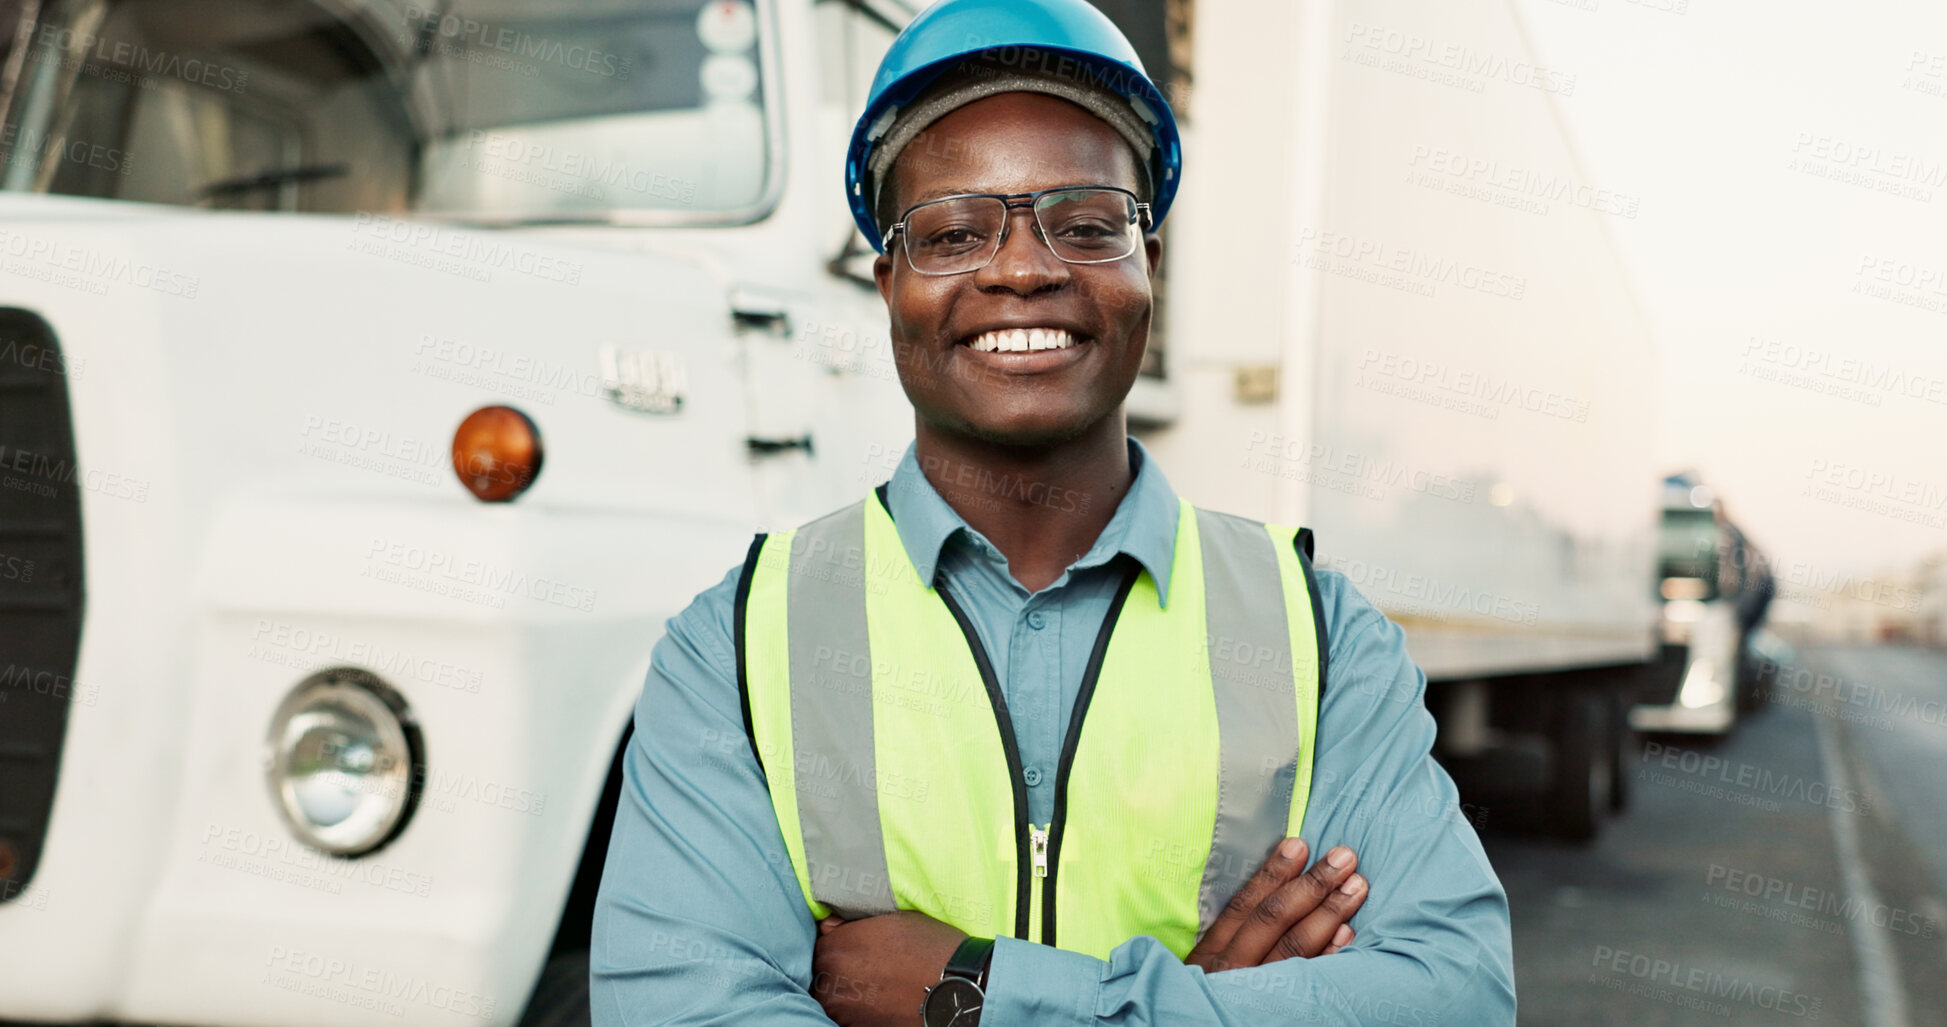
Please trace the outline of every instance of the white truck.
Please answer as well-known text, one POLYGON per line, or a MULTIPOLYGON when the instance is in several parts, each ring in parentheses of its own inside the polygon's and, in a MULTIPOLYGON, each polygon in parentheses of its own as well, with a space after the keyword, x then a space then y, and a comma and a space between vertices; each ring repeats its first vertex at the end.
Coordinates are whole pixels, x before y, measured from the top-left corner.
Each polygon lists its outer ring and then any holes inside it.
POLYGON ((1630 714, 1631 726, 1642 731, 1724 735, 1733 729, 1741 714, 1758 708, 1779 674, 1779 662, 1753 651, 1753 644, 1776 589, 1768 558, 1727 515, 1713 489, 1692 474, 1674 474, 1665 479, 1659 546, 1660 649, 1658 662, 1638 696, 1640 703, 1630 714))
MULTIPOLYGON (((49 0, 26 4, 0 72, 0 942, 0 1018, 254 1025, 571 1022, 629 719, 662 623, 735 562, 754 531, 798 524, 888 477, 912 426, 839 183, 843 146, 879 54, 910 10, 888 0, 263 0, 49 0)), ((1418 10, 1409 26, 1377 3, 1198 4, 1193 34, 1176 3, 1122 4, 1189 117, 1186 188, 1170 227, 1163 329, 1129 412, 1182 493, 1205 505, 1316 525, 1324 558, 1403 622, 1431 678, 1449 754, 1483 752, 1520 726, 1569 731, 1552 764, 1569 813, 1593 818, 1621 732, 1605 713, 1614 668, 1647 658, 1654 497, 1645 459, 1643 333, 1600 226, 1617 198, 1580 180, 1548 105, 1567 85, 1520 53, 1514 24, 1418 10), (1469 181, 1476 159, 1527 161, 1538 147, 1566 179, 1509 207, 1510 183, 1469 181), (1494 94, 1521 98, 1518 124, 1473 92, 1428 81, 1424 54, 1458 60, 1494 94)))

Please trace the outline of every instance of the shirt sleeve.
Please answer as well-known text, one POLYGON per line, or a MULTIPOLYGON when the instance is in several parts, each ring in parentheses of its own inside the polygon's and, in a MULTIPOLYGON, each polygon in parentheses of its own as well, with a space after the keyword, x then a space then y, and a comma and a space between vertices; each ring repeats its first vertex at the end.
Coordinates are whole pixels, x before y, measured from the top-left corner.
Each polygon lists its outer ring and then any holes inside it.
POLYGON ((1404 634, 1336 571, 1317 571, 1330 648, 1310 797, 1301 833, 1315 858, 1339 843, 1354 848, 1371 892, 1352 922, 1358 938, 1340 953, 1209 974, 1180 960, 1154 937, 1139 936, 1117 947, 1107 960, 1011 938, 996 939, 983 1020, 997 1023, 1151 1025, 1391 1024, 1406 1027, 1515 1024, 1515 1004, 1509 911, 1505 895, 1447 774, 1430 756, 1436 725, 1424 705, 1425 677, 1406 652, 1404 634))
POLYGON ((668 623, 666 635, 655 645, 624 763, 622 788, 593 919, 590 959, 590 1010, 594 1027, 621 1025, 831 1025, 809 988, 816 928, 788 857, 767 788, 744 727, 733 650, 732 615, 741 563, 668 623))

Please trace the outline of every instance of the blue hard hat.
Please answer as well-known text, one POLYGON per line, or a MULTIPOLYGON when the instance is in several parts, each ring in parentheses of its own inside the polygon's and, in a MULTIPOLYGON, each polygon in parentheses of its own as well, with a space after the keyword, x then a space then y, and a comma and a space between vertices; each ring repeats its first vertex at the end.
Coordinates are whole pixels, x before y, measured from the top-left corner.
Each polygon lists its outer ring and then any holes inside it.
POLYGON ((895 119, 898 111, 962 59, 987 54, 1007 59, 1011 47, 1053 51, 1076 60, 1095 82, 1132 101, 1133 110, 1150 129, 1155 142, 1150 169, 1155 195, 1150 199, 1153 224, 1160 225, 1180 184, 1181 154, 1177 125, 1165 99, 1147 74, 1133 47, 1109 18, 1085 0, 940 0, 917 15, 890 45, 877 70, 864 111, 855 125, 846 159, 845 186, 853 217, 876 251, 883 252, 882 237, 876 225, 865 180, 871 152, 895 119))

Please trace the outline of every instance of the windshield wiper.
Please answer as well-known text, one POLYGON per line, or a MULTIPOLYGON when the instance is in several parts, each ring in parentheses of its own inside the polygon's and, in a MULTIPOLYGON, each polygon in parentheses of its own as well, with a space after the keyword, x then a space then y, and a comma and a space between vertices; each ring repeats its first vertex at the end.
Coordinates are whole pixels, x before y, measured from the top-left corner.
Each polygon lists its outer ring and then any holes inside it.
POLYGON ((202 186, 198 191, 198 198, 205 199, 233 196, 275 188, 290 183, 300 183, 342 177, 349 173, 350 165, 342 163, 332 164, 304 165, 270 170, 222 179, 202 186))

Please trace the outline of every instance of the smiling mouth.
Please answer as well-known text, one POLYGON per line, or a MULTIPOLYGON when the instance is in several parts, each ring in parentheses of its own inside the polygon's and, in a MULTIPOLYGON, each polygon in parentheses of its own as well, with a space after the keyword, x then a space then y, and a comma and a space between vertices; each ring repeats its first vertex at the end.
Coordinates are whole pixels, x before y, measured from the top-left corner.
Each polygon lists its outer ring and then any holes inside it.
POLYGON ((964 340, 962 344, 981 352, 1031 352, 1068 349, 1088 340, 1060 328, 1038 328, 1031 328, 988 331, 964 340))

